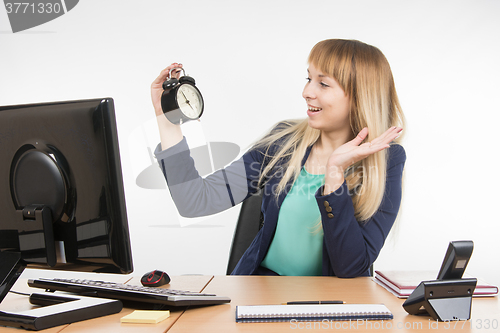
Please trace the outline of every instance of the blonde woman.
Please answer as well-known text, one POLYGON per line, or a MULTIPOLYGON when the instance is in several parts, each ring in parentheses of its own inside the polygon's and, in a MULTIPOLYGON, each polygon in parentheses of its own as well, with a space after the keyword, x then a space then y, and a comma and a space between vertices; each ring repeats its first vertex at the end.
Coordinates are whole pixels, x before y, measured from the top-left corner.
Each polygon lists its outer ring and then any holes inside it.
POLYGON ((335 275, 341 277, 369 276, 369 268, 376 259, 397 216, 401 200, 402 191, 401 180, 406 156, 403 147, 397 144, 403 127, 404 117, 398 100, 390 67, 385 57, 377 48, 355 40, 332 39, 319 42, 311 51, 308 61, 307 79, 303 93, 306 104, 307 119, 280 122, 237 161, 203 179, 197 173, 179 126, 171 124, 162 114, 160 103, 163 81, 169 76, 170 70, 183 65, 175 63, 166 68, 152 84, 152 98, 160 130, 161 142, 155 153, 166 179, 175 204, 183 216, 209 215, 234 206, 259 190, 263 190, 262 211, 265 223, 231 274, 290 275, 335 275))

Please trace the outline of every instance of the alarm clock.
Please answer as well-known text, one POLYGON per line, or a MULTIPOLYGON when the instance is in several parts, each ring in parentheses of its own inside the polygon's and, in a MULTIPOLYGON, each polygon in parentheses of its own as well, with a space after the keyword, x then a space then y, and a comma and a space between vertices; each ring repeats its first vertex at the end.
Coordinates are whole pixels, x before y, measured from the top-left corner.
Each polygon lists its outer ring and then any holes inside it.
POLYGON ((162 86, 164 90, 161 99, 161 105, 163 113, 170 122, 174 124, 181 124, 191 120, 195 120, 200 118, 204 109, 204 102, 201 94, 199 90, 195 85, 195 79, 186 75, 184 69, 180 68, 184 75, 179 78, 172 78, 172 70, 178 70, 179 68, 174 68, 170 70, 168 79, 164 81, 162 86))

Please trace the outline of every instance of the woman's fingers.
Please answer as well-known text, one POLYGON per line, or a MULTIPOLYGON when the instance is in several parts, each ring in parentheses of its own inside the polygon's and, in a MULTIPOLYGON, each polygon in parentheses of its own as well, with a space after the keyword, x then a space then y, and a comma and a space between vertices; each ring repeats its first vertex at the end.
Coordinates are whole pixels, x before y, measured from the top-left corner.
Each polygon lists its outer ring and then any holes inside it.
POLYGON ((181 71, 182 72, 180 68, 182 68, 182 64, 177 64, 179 65, 176 70, 172 70, 171 75, 172 78, 177 78, 177 80, 180 76, 181 71))
POLYGON ((381 135, 370 142, 363 143, 359 147, 363 147, 363 153, 359 154, 362 156, 365 155, 365 157, 372 154, 380 151, 389 147, 390 142, 397 138, 402 130, 402 128, 398 127, 391 127, 385 132, 381 135))
POLYGON ((151 87, 151 96, 153 105, 155 109, 155 113, 158 115, 162 115, 161 104, 161 98, 163 91, 163 82, 171 76, 178 78, 181 74, 171 70, 178 68, 182 68, 182 64, 178 63, 173 63, 161 71, 157 78, 152 82, 151 87))
POLYGON ((399 135, 402 130, 400 127, 392 127, 381 135, 370 142, 362 143, 368 134, 368 128, 363 128, 354 139, 341 146, 334 151, 330 157, 328 164, 331 165, 335 165, 345 170, 349 166, 375 153, 383 150, 389 147, 389 143, 393 141, 399 135))
MULTIPOLYGON (((163 84, 163 83, 170 75, 171 70, 175 68, 182 68, 182 64, 177 63, 173 63, 161 71, 159 75, 153 82, 153 84, 163 84)), ((181 70, 176 70, 178 71, 172 71, 172 76, 178 78, 180 75, 181 70)))
POLYGON ((388 130, 378 137, 369 142, 362 144, 362 143, 366 138, 368 134, 368 128, 364 127, 358 134, 354 139, 349 142, 350 144, 355 146, 372 147, 377 147, 380 145, 386 145, 393 141, 393 140, 399 136, 399 134, 403 129, 399 127, 392 127, 388 129, 388 130))
MULTIPOLYGON (((169 68, 168 74, 169 73, 171 78, 176 78, 178 79, 180 77, 181 69, 183 66, 182 64, 178 63, 173 63, 173 64, 166 68, 169 68)), ((167 77, 168 79, 168 76, 167 77)))
POLYGON ((350 141, 350 143, 356 146, 359 146, 367 136, 368 134, 368 127, 367 129, 366 127, 362 129, 353 140, 350 141))
POLYGON ((388 130, 378 137, 371 141, 372 146, 377 146, 382 145, 386 146, 387 145, 400 135, 401 130, 403 129, 399 127, 392 127, 388 129, 388 130))

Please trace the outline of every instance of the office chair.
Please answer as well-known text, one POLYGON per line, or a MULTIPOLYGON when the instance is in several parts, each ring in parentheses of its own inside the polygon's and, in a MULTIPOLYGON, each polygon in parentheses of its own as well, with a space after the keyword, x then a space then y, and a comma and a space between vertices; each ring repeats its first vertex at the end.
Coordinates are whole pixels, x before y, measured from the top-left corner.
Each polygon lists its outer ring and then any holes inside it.
POLYGON ((262 226, 263 220, 261 211, 262 195, 262 190, 248 198, 242 203, 237 223, 234 232, 226 274, 230 275, 240 259, 255 237, 262 226))
MULTIPOLYGON (((263 217, 261 211, 262 195, 262 191, 259 192, 248 198, 243 202, 241 207, 240 212, 233 237, 227 268, 226 274, 230 275, 240 259, 255 237, 260 229, 263 225, 263 217)), ((370 275, 373 276, 374 272, 373 263, 370 267, 370 275)))

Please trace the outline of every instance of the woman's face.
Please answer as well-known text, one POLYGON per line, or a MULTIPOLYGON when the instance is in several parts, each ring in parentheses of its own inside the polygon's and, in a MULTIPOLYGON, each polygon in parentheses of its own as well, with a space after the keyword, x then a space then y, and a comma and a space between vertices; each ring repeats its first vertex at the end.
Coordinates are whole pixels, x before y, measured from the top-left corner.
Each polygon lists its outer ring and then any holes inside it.
POLYGON ((311 63, 309 66, 307 81, 302 94, 306 101, 308 107, 307 112, 309 119, 309 126, 313 128, 328 132, 350 130, 349 117, 349 98, 334 78, 327 75, 316 69, 311 63))

